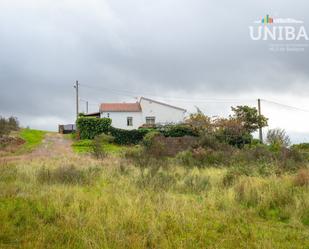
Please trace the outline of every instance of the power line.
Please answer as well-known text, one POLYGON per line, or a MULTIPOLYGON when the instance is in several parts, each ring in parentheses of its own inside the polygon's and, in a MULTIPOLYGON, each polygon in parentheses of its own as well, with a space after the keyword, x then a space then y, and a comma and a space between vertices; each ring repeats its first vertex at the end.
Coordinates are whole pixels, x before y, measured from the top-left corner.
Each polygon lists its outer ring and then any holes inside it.
POLYGON ((154 97, 162 99, 187 102, 192 103, 239 103, 255 101, 256 100, 250 99, 239 99, 219 98, 215 98, 209 97, 211 98, 196 99, 192 99, 181 97, 173 97, 161 95, 160 96, 152 94, 149 94, 138 92, 115 89, 99 87, 82 84, 80 84, 80 86, 105 92, 108 91, 115 94, 123 96, 123 95, 135 98, 138 96, 147 96, 154 97))
MULTIPOLYGON (((91 89, 98 91, 107 92, 118 95, 131 97, 135 99, 139 96, 147 96, 161 99, 165 100, 169 100, 180 101, 190 103, 223 103, 221 104, 228 103, 237 103, 250 102, 254 102, 257 100, 253 99, 221 98, 205 97, 207 98, 199 99, 193 99, 181 97, 174 97, 163 95, 158 96, 151 93, 149 94, 145 92, 143 93, 134 91, 130 91, 117 89, 103 87, 99 87, 90 85, 83 84, 79 84, 80 87, 83 87, 91 89)), ((288 109, 305 112, 309 112, 309 110, 304 109, 297 107, 284 104, 269 100, 263 99, 261 99, 261 101, 287 108, 288 109)), ((96 105, 98 104, 91 103, 91 105, 96 105)), ((87 101, 82 99, 81 99, 81 101, 87 101)))
POLYGON ((288 105, 279 103, 277 102, 272 101, 264 99, 261 99, 262 101, 276 105, 284 107, 288 109, 300 111, 304 112, 308 112, 309 114, 309 110, 304 109, 288 105))

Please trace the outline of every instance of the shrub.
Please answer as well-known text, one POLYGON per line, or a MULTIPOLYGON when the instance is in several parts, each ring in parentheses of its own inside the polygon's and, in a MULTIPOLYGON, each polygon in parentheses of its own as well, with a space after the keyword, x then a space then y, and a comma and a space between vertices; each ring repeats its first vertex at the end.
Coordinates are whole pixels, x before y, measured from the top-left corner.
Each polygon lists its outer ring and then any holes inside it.
POLYGON ((306 164, 308 160, 306 153, 300 151, 294 148, 290 149, 285 148, 281 148, 281 150, 276 154, 278 163, 280 168, 283 170, 288 171, 295 171, 300 168, 304 166, 304 164, 306 164))
POLYGON ((193 157, 192 152, 188 150, 187 151, 183 151, 178 153, 176 156, 175 160, 182 165, 191 167, 195 166, 197 162, 196 161, 193 157))
POLYGON ((267 143, 272 144, 276 144, 282 147, 287 147, 289 146, 291 142, 289 137, 286 133, 284 129, 272 129, 267 132, 267 143))
POLYGON ((147 146, 147 148, 152 146, 155 141, 153 140, 157 137, 158 137, 162 136, 160 132, 156 131, 150 131, 152 132, 148 132, 144 137, 142 141, 142 143, 146 148, 147 146))
POLYGON ((230 118, 229 119, 223 118, 219 118, 215 120, 215 125, 217 128, 214 134, 215 134, 216 138, 222 143, 225 143, 239 148, 243 148, 246 144, 251 144, 253 138, 251 134, 246 130, 241 120, 230 118))
POLYGON ((239 161, 243 160, 247 162, 261 161, 266 162, 264 161, 269 161, 273 159, 275 155, 270 151, 268 146, 263 144, 259 144, 255 145, 251 145, 240 150, 238 154, 234 156, 235 161, 239 161))
POLYGON ((97 135, 92 142, 92 154, 98 159, 103 159, 105 156, 106 158, 107 153, 104 148, 104 144, 113 142, 114 141, 114 137, 104 134, 100 134, 102 135, 97 135))
POLYGON ((294 184, 298 186, 302 186, 309 185, 309 169, 300 169, 294 179, 294 184))
POLYGON ((201 134, 198 142, 199 146, 203 147, 204 148, 210 148, 216 150, 221 149, 223 145, 224 144, 220 143, 218 139, 212 134, 206 133, 202 133, 204 134, 201 134))
POLYGON ((233 185, 239 177, 239 172, 232 170, 228 170, 224 177, 223 176, 222 182, 225 187, 229 187, 233 185))
POLYGON ((156 131, 152 131, 145 135, 144 139, 143 139, 142 143, 144 147, 144 152, 150 156, 151 156, 157 159, 163 159, 161 158, 165 156, 165 145, 163 141, 162 143, 162 137, 164 138, 162 134, 156 131))
POLYGON ((185 121, 186 125, 189 125, 193 131, 194 131, 198 134, 207 132, 211 132, 213 129, 214 127, 211 118, 205 115, 198 109, 198 112, 193 114, 190 114, 189 118, 185 121))
POLYGON ((111 119, 107 118, 84 117, 79 117, 77 120, 77 126, 80 136, 81 139, 92 139, 97 135, 99 135, 103 133, 108 133, 111 123, 111 119))
POLYGON ((143 173, 145 169, 149 166, 151 162, 151 158, 150 157, 145 155, 142 147, 137 145, 137 146, 126 149, 124 153, 124 157, 136 166, 141 169, 142 173, 143 173))
POLYGON ((109 130, 111 135, 115 138, 114 141, 116 143, 121 145, 138 144, 149 131, 149 129, 127 130, 112 127, 111 126, 109 130))
POLYGON ((194 166, 198 167, 213 166, 217 166, 224 163, 229 163, 228 160, 229 156, 227 153, 226 155, 224 151, 217 151, 210 149, 205 149, 201 147, 197 147, 189 151, 186 151, 178 153, 176 157, 176 161, 185 166, 190 167, 194 167, 194 166))
POLYGON ((38 170, 36 177, 39 183, 55 184, 59 183, 60 184, 88 184, 92 182, 99 174, 100 170, 99 168, 90 168, 83 170, 78 169, 73 165, 65 165, 55 169, 50 169, 43 167, 42 168, 38 170))
POLYGON ((178 124, 180 125, 170 125, 164 126, 161 128, 159 128, 159 130, 164 136, 169 137, 175 137, 192 136, 198 136, 198 133, 191 128, 190 126, 182 124, 178 124))
POLYGON ((301 150, 309 150, 309 143, 302 143, 298 144, 295 144, 290 147, 296 149, 301 150))
POLYGON ((12 131, 18 130, 19 128, 19 123, 16 117, 10 117, 7 119, 3 117, 0 116, 0 137, 6 135, 7 135, 12 131))

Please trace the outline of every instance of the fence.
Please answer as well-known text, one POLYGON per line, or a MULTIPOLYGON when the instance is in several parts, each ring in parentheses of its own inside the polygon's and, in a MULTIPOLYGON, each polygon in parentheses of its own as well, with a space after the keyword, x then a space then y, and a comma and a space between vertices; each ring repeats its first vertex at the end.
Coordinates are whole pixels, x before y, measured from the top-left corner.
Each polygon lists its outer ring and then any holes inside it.
POLYGON ((58 125, 58 132, 62 134, 67 134, 72 133, 76 131, 76 125, 74 124, 67 124, 65 125, 58 125))

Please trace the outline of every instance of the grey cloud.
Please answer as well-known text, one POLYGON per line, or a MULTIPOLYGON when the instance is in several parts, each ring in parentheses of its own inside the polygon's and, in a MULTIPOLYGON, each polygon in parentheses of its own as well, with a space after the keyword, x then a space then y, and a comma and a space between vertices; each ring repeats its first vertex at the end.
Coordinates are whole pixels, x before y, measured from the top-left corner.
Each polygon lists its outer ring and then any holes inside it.
MULTIPOLYGON (((230 1, 174 0, 144 1, 136 0, 124 1, 120 0, 106 1, 93 0, 89 1, 34 1, 3 0, 0 5, 0 112, 24 115, 26 119, 41 116, 49 116, 66 120, 74 120, 74 90, 72 86, 76 78, 83 84, 144 93, 149 92, 171 94, 176 91, 192 94, 208 91, 215 95, 230 94, 238 95, 256 90, 289 92, 293 90, 295 94, 303 95, 303 90, 295 93, 295 87, 306 89, 309 81, 308 49, 303 53, 270 53, 265 43, 250 41, 248 28, 254 21, 266 14, 276 14, 283 18, 290 17, 303 20, 309 32, 309 19, 306 12, 309 6, 308 1, 300 0, 291 2, 273 1, 230 1)), ((122 100, 126 98, 125 94, 82 88, 81 97, 96 103, 102 100, 122 100)))

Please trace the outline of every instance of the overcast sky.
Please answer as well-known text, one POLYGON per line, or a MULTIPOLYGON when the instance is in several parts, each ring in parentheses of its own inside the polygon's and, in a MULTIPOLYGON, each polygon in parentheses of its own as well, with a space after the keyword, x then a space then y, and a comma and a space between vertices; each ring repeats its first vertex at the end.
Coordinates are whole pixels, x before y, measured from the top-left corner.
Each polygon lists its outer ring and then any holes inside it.
MULTIPOLYGON (((270 47, 273 42, 251 40, 248 28, 267 14, 280 18, 292 18, 303 21, 303 25, 309 35, 309 0, 279 1, 260 0, 256 1, 224 0, 220 1, 194 0, 109 0, 0 0, 0 115, 7 116, 13 115, 18 117, 23 125, 35 128, 56 130, 58 123, 73 123, 75 114, 75 94, 73 84, 78 79, 80 83, 81 111, 85 110, 84 99, 90 102, 90 111, 97 111, 99 102, 136 101, 133 97, 147 96, 186 108, 190 111, 194 111, 194 105, 198 106, 208 115, 228 115, 231 105, 246 104, 256 106, 256 99, 261 98, 309 110, 309 47, 300 52, 271 52, 270 47)), ((309 112, 289 108, 262 101, 262 110, 270 119, 270 128, 280 127, 285 129, 291 134, 293 141, 309 141, 309 112)), ((301 44, 308 45, 307 40, 301 44)))

